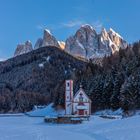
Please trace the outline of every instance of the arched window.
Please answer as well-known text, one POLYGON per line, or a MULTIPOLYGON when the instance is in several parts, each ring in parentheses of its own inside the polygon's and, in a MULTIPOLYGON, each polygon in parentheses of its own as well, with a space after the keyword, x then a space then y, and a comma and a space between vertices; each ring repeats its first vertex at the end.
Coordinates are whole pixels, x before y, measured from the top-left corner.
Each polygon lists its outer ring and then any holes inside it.
POLYGON ((68 82, 67 84, 68 88, 70 84, 68 82))

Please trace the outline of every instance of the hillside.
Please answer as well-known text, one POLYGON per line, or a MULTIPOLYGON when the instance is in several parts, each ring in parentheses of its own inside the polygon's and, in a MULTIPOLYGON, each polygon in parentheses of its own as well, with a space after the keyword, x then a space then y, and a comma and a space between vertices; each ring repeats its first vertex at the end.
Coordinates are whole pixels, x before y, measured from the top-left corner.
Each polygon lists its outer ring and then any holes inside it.
POLYGON ((84 71, 86 68, 86 63, 77 59, 76 59, 63 51, 55 47, 49 46, 51 47, 43 47, 28 53, 12 58, 6 61, 0 63, 0 102, 0 111, 2 112, 13 111, 26 111, 32 109, 33 105, 38 104, 47 104, 53 101, 55 102, 58 97, 58 93, 62 94, 57 102, 61 102, 59 103, 62 104, 62 99, 64 95, 64 83, 65 79, 71 78, 79 71, 84 71))

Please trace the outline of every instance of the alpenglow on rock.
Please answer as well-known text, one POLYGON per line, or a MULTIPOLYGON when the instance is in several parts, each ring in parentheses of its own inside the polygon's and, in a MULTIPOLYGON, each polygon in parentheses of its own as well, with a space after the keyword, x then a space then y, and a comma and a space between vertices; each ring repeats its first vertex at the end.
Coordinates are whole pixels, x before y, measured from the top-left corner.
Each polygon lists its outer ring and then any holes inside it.
POLYGON ((74 36, 70 36, 66 41, 65 50, 66 51, 73 55, 78 56, 89 59, 96 58, 101 58, 105 56, 107 56, 114 53, 120 49, 121 48, 123 49, 127 47, 127 44, 125 40, 117 33, 111 29, 107 32, 106 29, 103 28, 100 34, 97 34, 97 33, 93 27, 89 25, 83 25, 75 34, 74 36))
POLYGON ((127 42, 117 33, 112 29, 110 28, 109 32, 108 33, 111 40, 116 46, 117 48, 118 46, 118 51, 121 47, 123 49, 127 47, 127 42))
POLYGON ((65 48, 65 42, 61 41, 58 41, 60 47, 63 51, 65 48))
POLYGON ((39 38, 35 44, 35 47, 33 48, 37 49, 41 47, 51 46, 60 47, 58 42, 54 36, 53 36, 49 30, 45 29, 44 32, 43 39, 41 38, 39 38))
MULTIPOLYGON (((105 28, 102 29, 101 33, 97 33, 93 27, 87 24, 82 26, 81 26, 74 35, 69 37, 66 41, 67 42, 57 41, 57 40, 51 33, 50 31, 46 29, 44 30, 44 34, 42 38, 39 38, 35 44, 34 49, 38 49, 38 48, 51 46, 60 48, 60 49, 64 50, 74 56, 88 59, 103 58, 104 56, 108 56, 120 50, 120 48, 123 49, 125 49, 128 45, 126 41, 117 33, 112 29, 111 29, 108 31, 107 32, 105 28)), ((20 44, 18 45, 14 56, 20 55, 28 52, 32 51, 32 45, 30 41, 28 41, 24 44, 20 44)))
POLYGON ((14 55, 15 56, 21 55, 29 52, 33 50, 31 41, 27 40, 29 41, 26 41, 26 42, 22 44, 18 44, 16 49, 14 55))

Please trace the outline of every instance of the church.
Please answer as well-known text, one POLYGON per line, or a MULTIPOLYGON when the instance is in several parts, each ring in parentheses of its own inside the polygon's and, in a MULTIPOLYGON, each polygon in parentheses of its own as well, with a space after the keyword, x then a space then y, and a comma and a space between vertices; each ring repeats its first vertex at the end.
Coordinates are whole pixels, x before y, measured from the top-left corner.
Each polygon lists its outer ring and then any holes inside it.
POLYGON ((74 96, 73 93, 73 81, 71 80, 66 80, 65 83, 65 115, 69 116, 67 115, 83 116, 87 116, 91 115, 91 101, 89 97, 87 96, 83 89, 81 85, 80 86, 79 91, 78 89, 77 94, 76 92, 74 96))

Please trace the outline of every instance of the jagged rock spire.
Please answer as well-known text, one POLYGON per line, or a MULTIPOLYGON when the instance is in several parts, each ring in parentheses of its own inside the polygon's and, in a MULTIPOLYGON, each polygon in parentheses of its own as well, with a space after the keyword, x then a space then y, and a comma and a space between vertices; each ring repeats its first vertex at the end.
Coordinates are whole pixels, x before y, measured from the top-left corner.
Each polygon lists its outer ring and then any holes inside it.
POLYGON ((18 44, 14 54, 14 56, 23 55, 21 54, 27 53, 33 50, 31 41, 27 40, 29 41, 26 41, 26 42, 22 44, 18 44))
POLYGON ((105 56, 105 55, 107 56, 111 54, 117 52, 115 51, 119 51, 120 48, 126 48, 127 46, 127 44, 125 40, 117 33, 112 29, 111 29, 107 32, 105 28, 103 28, 100 34, 97 34, 94 28, 91 26, 87 24, 82 26, 78 29, 74 36, 70 36, 66 41, 65 50, 71 54, 77 56, 83 57, 89 59, 96 58, 100 58, 105 56))

